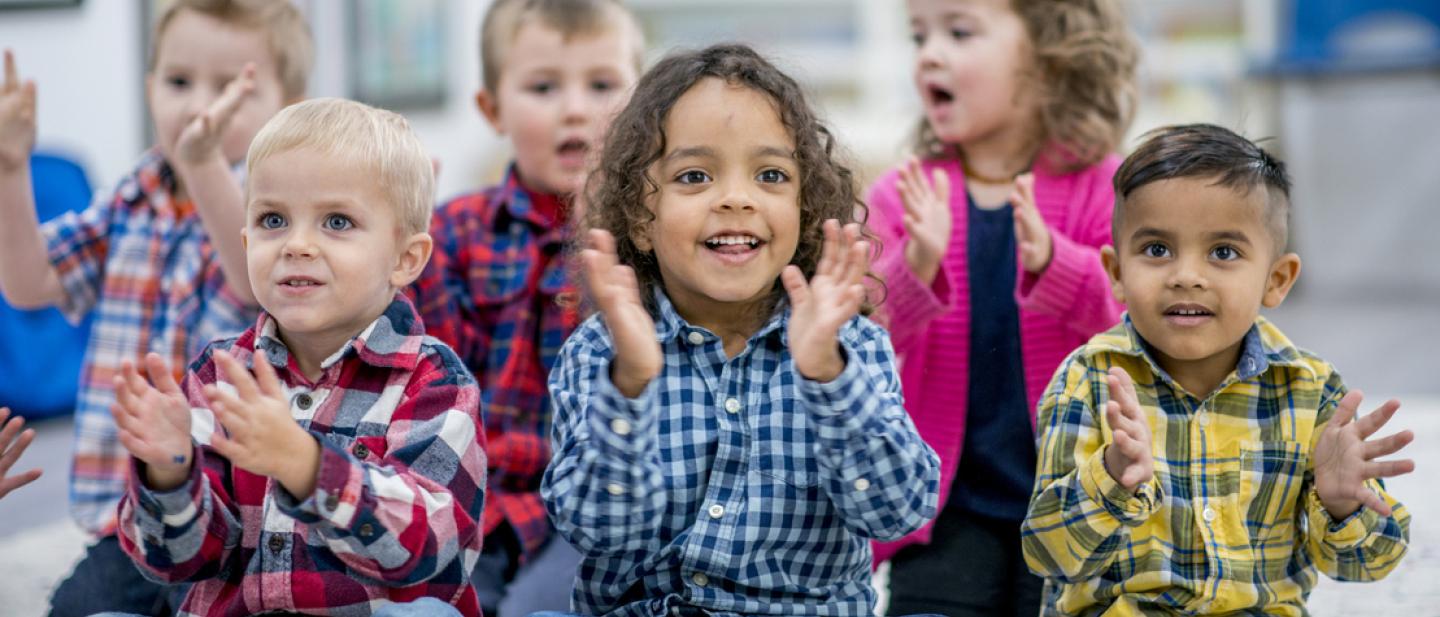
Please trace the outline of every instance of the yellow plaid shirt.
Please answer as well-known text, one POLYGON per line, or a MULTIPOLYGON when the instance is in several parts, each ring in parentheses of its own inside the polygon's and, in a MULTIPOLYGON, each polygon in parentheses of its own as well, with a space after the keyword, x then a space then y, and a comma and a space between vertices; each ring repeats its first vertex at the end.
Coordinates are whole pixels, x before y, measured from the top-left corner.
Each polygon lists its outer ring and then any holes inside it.
POLYGON ((1208 398, 1196 398, 1171 379, 1150 357, 1127 316, 1119 326, 1096 336, 1066 359, 1047 389, 1040 407, 1039 457, 1036 487, 1022 531, 1023 552, 1031 569, 1047 579, 1044 615, 1147 615, 1240 613, 1306 616, 1305 600, 1320 571, 1339 581, 1379 580, 1397 565, 1407 550, 1410 513, 1373 480, 1371 484, 1394 510, 1389 518, 1363 508, 1343 521, 1332 521, 1315 494, 1312 452, 1346 389, 1332 365, 1296 347, 1272 324, 1260 317, 1246 336, 1238 366, 1208 398), (1111 366, 1123 367, 1133 379, 1152 431, 1155 478, 1132 495, 1117 484, 1103 468, 1103 450, 1113 437, 1102 409, 1109 397, 1104 376, 1111 366))

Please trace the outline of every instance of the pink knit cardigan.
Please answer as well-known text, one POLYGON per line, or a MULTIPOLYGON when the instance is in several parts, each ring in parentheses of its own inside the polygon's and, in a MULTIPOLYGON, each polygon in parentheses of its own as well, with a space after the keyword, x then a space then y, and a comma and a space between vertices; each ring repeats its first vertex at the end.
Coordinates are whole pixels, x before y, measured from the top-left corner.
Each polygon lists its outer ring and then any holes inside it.
MULTIPOLYGON (((873 266, 887 285, 888 295, 880 308, 900 360, 905 405, 921 435, 939 455, 941 463, 940 507, 944 508, 960 457, 966 424, 969 381, 970 306, 967 251, 968 206, 961 167, 953 160, 922 162, 925 177, 930 178, 932 169, 943 169, 951 178, 952 239, 934 283, 925 286, 914 275, 903 258, 907 235, 901 222, 904 210, 897 187, 898 169, 890 170, 877 181, 869 196, 870 226, 882 241, 882 253, 873 266)), ((1053 373, 1069 352, 1119 320, 1123 307, 1113 299, 1098 249, 1110 243, 1113 202, 1112 176, 1121 161, 1113 155, 1092 166, 1065 175, 1035 170, 1035 201, 1053 236, 1053 257, 1039 277, 1018 269, 1016 296, 1019 312, 1024 384, 1032 426, 1036 421, 1033 410, 1053 373)), ((875 543, 875 564, 888 559, 902 546, 930 541, 932 528, 929 524, 897 542, 875 543)))

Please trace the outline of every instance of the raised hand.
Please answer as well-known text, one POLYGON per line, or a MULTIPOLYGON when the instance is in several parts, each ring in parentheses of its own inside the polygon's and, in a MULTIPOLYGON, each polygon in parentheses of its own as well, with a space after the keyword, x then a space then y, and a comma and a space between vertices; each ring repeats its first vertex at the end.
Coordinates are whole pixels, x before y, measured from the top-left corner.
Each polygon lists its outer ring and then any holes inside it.
POLYGON ((1050 231, 1038 210, 1034 196, 1034 176, 1029 172, 1016 177, 1016 190, 1010 194, 1010 200, 1013 205, 1014 227, 1022 268, 1033 274, 1039 274, 1049 265, 1053 252, 1053 243, 1050 231))
POLYGON ((255 67, 253 63, 247 63, 239 76, 230 81, 217 99, 202 113, 190 121, 177 138, 176 147, 176 157, 183 163, 198 164, 219 153, 222 140, 226 130, 243 101, 255 91, 255 67))
POLYGON ((1153 478, 1154 466, 1152 455, 1152 439, 1148 421, 1140 405, 1130 376, 1121 368, 1111 367, 1107 379, 1110 396, 1105 408, 1106 417, 1112 431, 1113 441, 1105 450, 1104 463, 1106 470, 1113 479, 1127 490, 1132 492, 1153 478))
POLYGON ((934 279, 950 243, 953 220, 950 209, 950 179, 943 169, 935 169, 932 173, 933 183, 926 179, 918 159, 913 157, 900 168, 898 187, 905 211, 902 223, 909 237, 905 247, 906 262, 917 277, 927 283, 934 279))
POLYGON ((788 343, 797 370, 803 376, 814 381, 827 382, 837 377, 845 367, 837 340, 839 328, 857 314, 865 296, 862 280, 868 269, 869 243, 860 239, 860 226, 853 222, 842 230, 836 220, 826 220, 823 225, 825 241, 815 275, 807 282, 797 265, 788 265, 782 272, 782 281, 789 296, 792 310, 788 327, 788 343))
POLYGON ((637 397, 662 370, 664 361, 656 336, 654 321, 640 299, 638 282, 632 268, 619 264, 614 237, 604 230, 591 230, 588 235, 589 247, 581 252, 587 286, 614 341, 615 357, 611 367, 611 379, 620 392, 630 398, 637 397))
POLYGON ((0 171, 15 171, 27 164, 36 139, 36 87, 33 81, 20 81, 13 52, 7 48, 4 53, 4 79, 0 86, 0 171))
POLYGON ((307 498, 313 490, 319 454, 318 442, 295 422, 290 412, 284 389, 270 364, 262 359, 254 362, 254 376, 236 359, 225 350, 214 352, 213 358, 217 369, 234 388, 234 392, 224 391, 214 385, 207 385, 202 391, 224 432, 216 431, 210 445, 233 464, 252 473, 274 478, 299 499, 307 498))
POLYGON ((10 410, 4 407, 0 407, 0 439, 0 498, 40 477, 42 472, 37 468, 13 476, 7 475, 10 469, 33 440, 36 432, 32 429, 21 431, 25 420, 19 417, 9 418, 10 410))
POLYGON ((1410 459, 1383 461, 1373 460, 1397 452, 1413 441, 1414 433, 1408 430, 1372 441, 1366 440, 1387 423, 1399 408, 1399 401, 1389 400, 1371 413, 1355 419, 1364 394, 1353 389, 1342 398, 1333 417, 1323 430, 1315 449, 1315 490, 1333 520, 1343 520, 1362 505, 1384 516, 1391 515, 1391 509, 1385 501, 1365 484, 1367 480, 1408 474, 1414 470, 1414 462, 1410 459))
POLYGON ((132 455, 146 464, 146 482, 152 489, 165 490, 179 486, 189 474, 192 459, 191 416, 190 405, 159 354, 149 353, 144 359, 148 382, 140 374, 134 365, 127 361, 122 364, 121 373, 114 378, 116 401, 110 408, 119 430, 119 441, 132 455))

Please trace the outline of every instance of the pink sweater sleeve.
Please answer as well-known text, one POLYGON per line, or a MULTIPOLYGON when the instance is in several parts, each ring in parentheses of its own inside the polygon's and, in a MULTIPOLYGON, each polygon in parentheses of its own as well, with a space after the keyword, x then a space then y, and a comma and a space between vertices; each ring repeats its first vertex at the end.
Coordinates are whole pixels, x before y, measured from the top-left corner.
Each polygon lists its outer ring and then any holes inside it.
POLYGON ((1018 282, 1017 302, 1022 309, 1057 317, 1071 330, 1086 337, 1109 328, 1120 319, 1123 307, 1113 296, 1109 279, 1100 259, 1100 248, 1110 244, 1114 196, 1110 181, 1118 162, 1114 156, 1082 172, 1084 178, 1075 183, 1063 215, 1066 220, 1056 220, 1047 214, 1046 221, 1051 230, 1053 247, 1051 262, 1039 276, 1024 271, 1018 282))
POLYGON ((930 322, 952 310, 955 305, 954 293, 945 266, 941 266, 933 282, 928 285, 920 281, 909 267, 904 255, 904 248, 908 238, 903 225, 904 207, 897 188, 898 171, 890 170, 877 181, 870 192, 868 203, 870 210, 868 226, 881 242, 881 252, 876 260, 873 268, 886 284, 884 301, 879 307, 897 353, 902 354, 920 340, 930 322))

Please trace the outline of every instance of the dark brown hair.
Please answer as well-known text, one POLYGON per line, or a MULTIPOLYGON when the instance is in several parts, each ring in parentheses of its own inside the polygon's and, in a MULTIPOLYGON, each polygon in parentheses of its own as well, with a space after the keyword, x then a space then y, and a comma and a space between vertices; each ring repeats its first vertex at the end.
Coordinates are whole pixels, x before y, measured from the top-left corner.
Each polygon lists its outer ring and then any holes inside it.
POLYGON ((483 87, 489 94, 497 93, 506 50, 528 17, 538 17, 543 24, 562 34, 567 40, 574 36, 601 33, 610 28, 621 28, 625 36, 631 38, 634 68, 639 72, 643 61, 644 45, 643 33, 631 12, 616 0, 493 0, 482 21, 480 36, 480 53, 483 87))
MULTIPOLYGON (((1047 164, 1058 171, 1073 171, 1093 165, 1117 149, 1133 117, 1137 96, 1135 77, 1139 49, 1117 0, 1011 0, 1011 7, 1024 24, 1032 59, 1020 83, 1038 93, 1038 138, 1047 164)), ((936 158, 954 155, 948 144, 941 143, 926 118, 921 118, 914 145, 921 156, 936 158)))
POLYGON ((1179 178, 1213 178, 1212 185, 1225 187, 1247 194, 1257 189, 1266 191, 1264 220, 1277 248, 1277 256, 1285 251, 1288 235, 1289 194, 1291 182, 1284 164, 1253 142, 1226 128, 1209 124, 1190 124, 1162 127, 1143 135, 1144 142, 1124 160, 1113 178, 1115 208, 1112 220, 1112 235, 1118 241, 1126 201, 1134 191, 1154 182, 1179 178))
MULTIPOLYGON (((619 262, 634 268, 644 303, 653 312, 657 309, 651 286, 661 284, 660 272, 654 253, 639 249, 632 239, 631 233, 653 223, 655 216, 647 205, 660 188, 649 172, 652 165, 664 155, 666 147, 665 121, 679 98, 704 78, 713 78, 757 91, 771 100, 781 122, 795 141, 794 157, 799 169, 800 228, 796 252, 790 263, 798 266, 807 279, 814 275, 823 247, 822 223, 829 218, 842 223, 863 222, 869 210, 859 198, 852 171, 840 162, 834 137, 813 112, 800 86, 752 49, 738 44, 719 44, 697 51, 679 52, 666 57, 642 76, 629 103, 617 116, 609 129, 599 164, 587 183, 583 229, 603 229, 616 238, 619 262)), ((774 310, 786 295, 778 277, 762 310, 774 310)), ((866 231, 868 241, 876 242, 866 231)))

